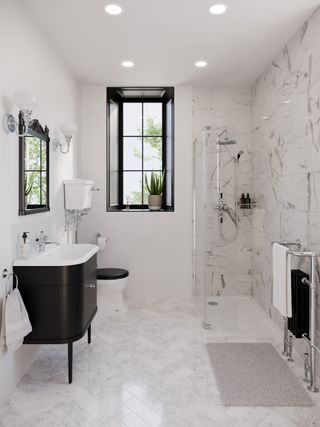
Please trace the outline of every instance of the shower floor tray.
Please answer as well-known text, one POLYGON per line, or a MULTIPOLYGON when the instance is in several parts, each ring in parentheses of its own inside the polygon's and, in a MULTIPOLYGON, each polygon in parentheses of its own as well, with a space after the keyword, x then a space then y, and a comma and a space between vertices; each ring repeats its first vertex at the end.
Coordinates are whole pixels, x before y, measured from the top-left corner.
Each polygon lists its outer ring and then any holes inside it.
POLYGON ((260 306, 256 303, 252 297, 248 296, 218 296, 208 298, 207 313, 207 323, 211 324, 210 334, 217 338, 230 339, 248 340, 269 342, 278 341, 282 333, 280 329, 267 315, 260 306))

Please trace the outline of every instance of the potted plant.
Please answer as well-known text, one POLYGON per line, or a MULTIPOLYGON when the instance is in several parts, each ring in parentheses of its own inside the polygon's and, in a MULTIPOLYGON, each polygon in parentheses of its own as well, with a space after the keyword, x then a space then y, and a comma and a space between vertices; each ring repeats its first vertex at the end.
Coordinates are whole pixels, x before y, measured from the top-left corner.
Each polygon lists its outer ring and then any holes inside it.
POLYGON ((149 209, 152 211, 158 211, 161 209, 162 203, 162 196, 164 185, 164 170, 161 175, 159 172, 158 174, 153 171, 152 171, 149 183, 146 175, 145 178, 145 182, 148 193, 149 193, 148 200, 149 209))

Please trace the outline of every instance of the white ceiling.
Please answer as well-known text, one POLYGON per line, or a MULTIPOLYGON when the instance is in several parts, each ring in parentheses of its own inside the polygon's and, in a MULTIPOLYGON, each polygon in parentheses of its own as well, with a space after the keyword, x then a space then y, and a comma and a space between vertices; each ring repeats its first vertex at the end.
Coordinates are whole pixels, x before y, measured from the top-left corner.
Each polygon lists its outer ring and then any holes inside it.
POLYGON ((143 86, 152 85, 202 84, 251 84, 264 70, 304 22, 320 4, 320 0, 144 0, 21 0, 61 54, 73 72, 81 82, 90 84, 143 86), (208 13, 208 7, 215 3, 224 3, 228 8, 224 15, 214 16, 208 13), (123 14, 116 16, 107 15, 104 11, 105 4, 116 3, 123 7, 123 14), (206 60, 209 65, 204 69, 194 68, 194 62, 200 59, 206 60), (120 65, 123 60, 135 61, 136 67, 126 70, 120 65))

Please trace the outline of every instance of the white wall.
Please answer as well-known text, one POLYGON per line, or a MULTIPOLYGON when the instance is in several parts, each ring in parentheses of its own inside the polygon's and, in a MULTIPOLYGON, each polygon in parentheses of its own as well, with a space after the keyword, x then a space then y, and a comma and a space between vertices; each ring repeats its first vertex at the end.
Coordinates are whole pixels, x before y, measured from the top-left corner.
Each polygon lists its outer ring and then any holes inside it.
POLYGON ((93 179, 101 191, 94 195, 93 209, 80 225, 80 240, 93 242, 96 231, 109 238, 108 250, 99 254, 99 265, 107 267, 122 267, 130 270, 130 278, 127 294, 130 298, 190 297, 192 293, 192 92, 191 87, 177 86, 175 90, 175 212, 162 213, 136 212, 106 212, 106 87, 83 87, 81 99, 81 123, 82 127, 81 138, 80 168, 79 173, 83 178, 93 179))
MULTIPOLYGON (((39 101, 39 106, 34 112, 33 117, 39 119, 40 123, 49 127, 51 140, 56 135, 59 124, 64 121, 77 121, 78 88, 76 83, 71 75, 51 48, 45 37, 33 23, 28 14, 17 0, 0 0, 0 55, 1 59, 0 76, 0 119, 5 112, 12 112, 16 115, 18 110, 12 103, 12 95, 17 90, 30 90, 36 95, 39 101)), ((51 192, 50 203, 53 210, 49 213, 33 215, 29 217, 18 217, 18 137, 12 134, 8 135, 0 128, 0 187, 1 191, 0 232, 1 239, 0 252, 0 272, 5 268, 10 270, 14 248, 13 243, 15 235, 23 230, 34 232, 42 230, 51 231, 51 237, 62 239, 64 232, 64 220, 62 190, 61 183, 63 178, 73 177, 75 170, 75 156, 72 149, 70 155, 64 156, 50 149, 50 188, 51 192)), ((36 353, 36 347, 24 346, 12 355, 6 354, 0 358, 0 402, 4 399, 27 369, 32 361, 36 353)), ((5 285, 4 281, 0 278, 0 303, 4 292, 5 285)))

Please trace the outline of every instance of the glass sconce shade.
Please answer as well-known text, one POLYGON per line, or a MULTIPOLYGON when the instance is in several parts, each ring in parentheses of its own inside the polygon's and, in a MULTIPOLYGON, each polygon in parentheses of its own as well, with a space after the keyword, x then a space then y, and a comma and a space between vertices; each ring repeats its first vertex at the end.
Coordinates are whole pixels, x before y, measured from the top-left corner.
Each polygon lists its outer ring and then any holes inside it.
POLYGON ((25 91, 16 91, 13 96, 13 102, 16 104, 20 111, 19 115, 19 119, 17 121, 12 113, 5 113, 2 119, 2 124, 3 128, 6 133, 12 133, 16 132, 20 137, 26 136, 28 132, 28 128, 31 120, 32 112, 38 105, 36 98, 32 93, 25 91), (20 116, 22 120, 22 125, 20 122, 20 116))
POLYGON ((59 149, 62 154, 66 154, 69 152, 72 138, 77 131, 78 128, 76 124, 72 123, 64 123, 60 125, 60 130, 63 135, 64 135, 66 141, 64 146, 61 141, 57 138, 53 141, 56 148, 58 151, 59 149), (67 148, 62 148, 65 146, 67 148))
POLYGON ((13 100, 14 102, 18 107, 21 111, 27 110, 31 111, 35 108, 37 107, 38 103, 35 96, 31 93, 24 91, 19 91, 15 93, 14 92, 13 100))
POLYGON ((60 125, 60 130, 64 136, 69 136, 69 137, 74 135, 77 131, 77 125, 73 123, 64 123, 60 125))

